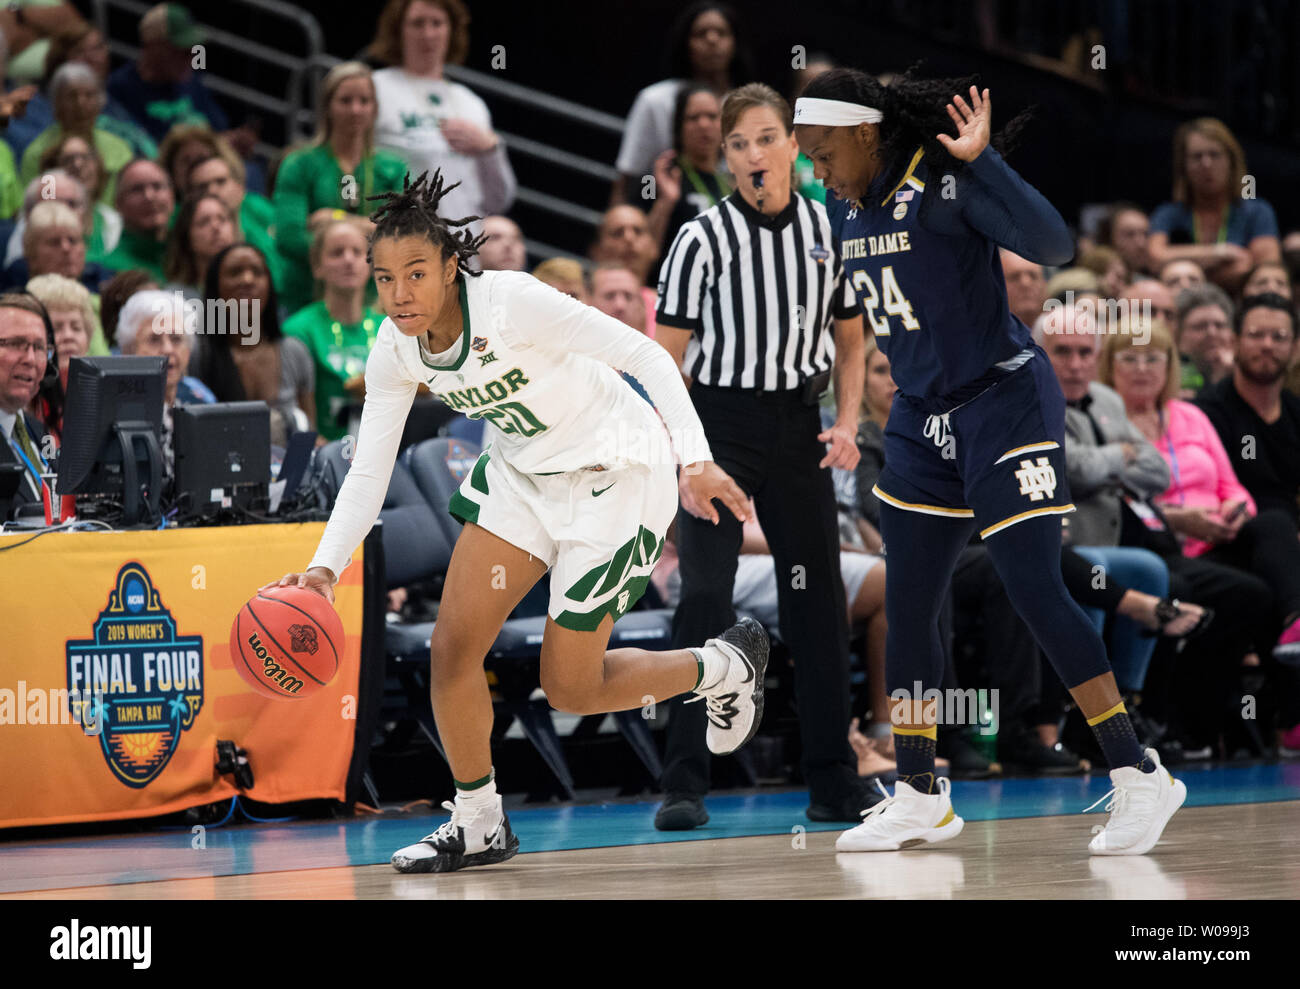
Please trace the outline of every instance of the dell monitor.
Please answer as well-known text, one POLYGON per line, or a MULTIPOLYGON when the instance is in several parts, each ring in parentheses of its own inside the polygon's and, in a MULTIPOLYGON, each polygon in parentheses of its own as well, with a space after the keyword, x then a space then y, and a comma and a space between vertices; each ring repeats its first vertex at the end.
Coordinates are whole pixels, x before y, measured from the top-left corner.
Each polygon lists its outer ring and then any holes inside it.
POLYGON ((155 524, 159 518, 164 455, 160 444, 167 363, 167 357, 76 357, 70 360, 56 487, 58 495, 111 495, 121 497, 125 524, 155 524))

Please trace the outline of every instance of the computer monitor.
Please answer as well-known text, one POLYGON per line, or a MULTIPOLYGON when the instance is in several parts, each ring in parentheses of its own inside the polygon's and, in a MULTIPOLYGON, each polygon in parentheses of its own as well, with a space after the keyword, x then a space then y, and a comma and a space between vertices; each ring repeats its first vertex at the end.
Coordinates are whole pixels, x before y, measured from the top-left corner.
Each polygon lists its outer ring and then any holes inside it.
POLYGON ((9 519, 12 511, 12 503, 24 477, 25 469, 22 465, 10 463, 0 463, 0 524, 9 519))
POLYGON ((155 523, 160 516, 159 505, 162 484, 163 456, 160 443, 167 363, 167 357, 106 356, 72 358, 69 364, 67 395, 55 490, 60 495, 120 495, 126 525, 155 523))
POLYGON ((239 402, 177 406, 173 410, 176 500, 182 515, 201 514, 214 506, 227 507, 234 502, 243 504, 266 495, 271 478, 270 408, 260 400, 239 402))

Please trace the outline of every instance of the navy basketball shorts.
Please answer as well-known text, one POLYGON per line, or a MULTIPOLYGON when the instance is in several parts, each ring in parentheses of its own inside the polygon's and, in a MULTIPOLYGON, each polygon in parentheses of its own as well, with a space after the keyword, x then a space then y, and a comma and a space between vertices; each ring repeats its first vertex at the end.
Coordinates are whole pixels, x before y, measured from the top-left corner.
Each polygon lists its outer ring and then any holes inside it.
POLYGON ((873 490, 878 498, 896 508, 941 517, 974 518, 983 539, 1021 521, 1044 515, 1061 515, 1075 510, 1070 498, 1064 455, 1064 398, 1049 360, 1041 349, 1035 348, 1033 357, 968 401, 943 414, 902 393, 896 394, 884 434, 885 466, 873 490))

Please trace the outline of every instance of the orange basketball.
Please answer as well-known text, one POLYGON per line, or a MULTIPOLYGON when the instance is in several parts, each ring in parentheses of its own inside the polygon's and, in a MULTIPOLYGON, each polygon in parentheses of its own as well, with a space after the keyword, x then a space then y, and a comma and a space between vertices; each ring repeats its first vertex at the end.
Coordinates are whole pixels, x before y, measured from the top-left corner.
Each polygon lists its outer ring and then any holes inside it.
POLYGON ((330 682, 339 668, 344 637, 342 622, 330 603, 314 591, 288 585, 261 591, 241 608, 233 623, 230 642, 232 660, 237 671, 258 692, 270 697, 293 699, 309 696, 330 682))

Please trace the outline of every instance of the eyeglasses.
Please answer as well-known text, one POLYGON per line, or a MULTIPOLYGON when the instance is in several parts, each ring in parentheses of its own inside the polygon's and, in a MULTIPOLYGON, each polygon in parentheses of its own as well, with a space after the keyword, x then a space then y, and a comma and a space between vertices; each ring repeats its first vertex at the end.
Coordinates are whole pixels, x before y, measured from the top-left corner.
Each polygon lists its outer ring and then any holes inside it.
POLYGON ((26 350, 30 349, 38 360, 49 359, 46 341, 36 341, 19 338, 5 338, 0 340, 0 350, 8 351, 16 358, 20 358, 26 350))
POLYGON ((1145 354, 1135 353, 1130 351, 1117 355, 1114 363, 1130 368, 1145 367, 1160 367, 1167 364, 1168 356, 1165 352, 1158 352, 1145 354))
POLYGON ((1271 332, 1254 330, 1252 331, 1243 331, 1242 338, 1254 342, 1259 342, 1268 339, 1277 344, 1288 345, 1292 342, 1294 338, 1293 334, 1289 332, 1277 331, 1271 332))

